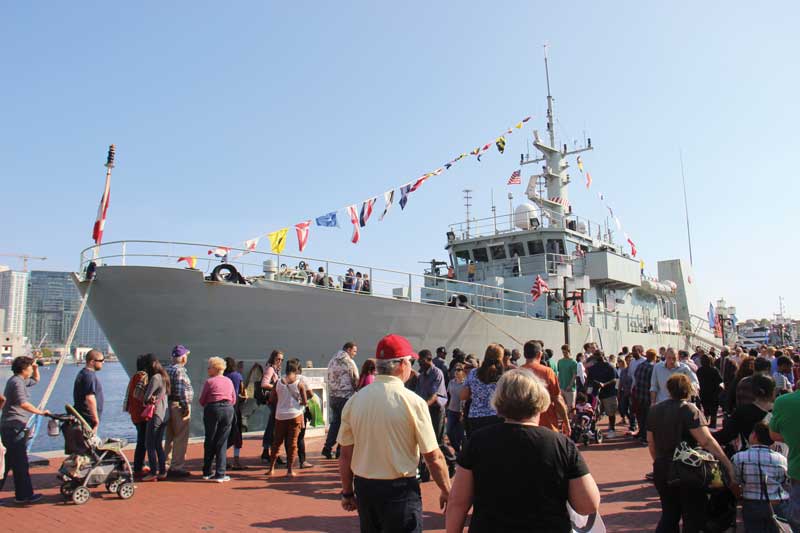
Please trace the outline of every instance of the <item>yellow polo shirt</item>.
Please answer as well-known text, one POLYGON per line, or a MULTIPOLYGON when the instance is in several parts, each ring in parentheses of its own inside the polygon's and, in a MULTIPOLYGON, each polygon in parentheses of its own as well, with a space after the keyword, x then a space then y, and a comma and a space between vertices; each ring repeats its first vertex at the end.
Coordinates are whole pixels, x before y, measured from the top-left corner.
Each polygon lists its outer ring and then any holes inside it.
POLYGON ((406 388, 399 378, 392 376, 378 375, 373 383, 362 389, 349 399, 342 412, 340 431, 337 440, 340 445, 354 447, 351 469, 355 475, 369 479, 394 479, 415 476, 420 453, 429 453, 438 448, 427 404, 421 397, 406 388))

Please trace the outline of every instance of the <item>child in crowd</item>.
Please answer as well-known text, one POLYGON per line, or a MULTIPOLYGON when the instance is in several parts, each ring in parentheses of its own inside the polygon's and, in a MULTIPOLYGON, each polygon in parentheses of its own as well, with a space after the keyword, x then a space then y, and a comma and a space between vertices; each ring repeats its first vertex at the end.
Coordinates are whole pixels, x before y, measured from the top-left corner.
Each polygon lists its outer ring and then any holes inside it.
MULTIPOLYGON (((749 439, 750 448, 735 454, 732 460, 738 481, 742 487, 742 513, 745 531, 774 531, 775 516, 785 520, 789 516, 788 465, 786 457, 770 448, 773 443, 767 423, 760 421, 755 424, 749 439)), ((798 524, 792 524, 794 528, 798 524)))
POLYGON ((588 396, 583 392, 579 392, 576 396, 576 404, 574 409, 576 418, 587 416, 590 420, 594 414, 594 410, 592 406, 588 400, 588 396))

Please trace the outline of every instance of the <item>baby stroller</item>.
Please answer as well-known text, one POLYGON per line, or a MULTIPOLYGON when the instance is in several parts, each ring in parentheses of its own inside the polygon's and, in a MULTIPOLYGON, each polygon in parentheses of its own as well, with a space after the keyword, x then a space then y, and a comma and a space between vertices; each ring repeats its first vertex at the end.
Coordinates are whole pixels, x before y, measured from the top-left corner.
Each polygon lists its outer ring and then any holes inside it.
POLYGON ((116 493, 121 499, 128 499, 133 496, 135 489, 131 465, 122 451, 127 442, 122 439, 107 439, 103 442, 93 432, 91 427, 71 405, 65 405, 66 415, 49 415, 53 420, 50 425, 50 434, 57 434, 59 429, 63 435, 65 443, 65 452, 68 456, 59 468, 57 476, 62 482, 60 489, 62 495, 65 499, 79 505, 87 502, 90 498, 90 488, 105 484, 108 493, 116 493))
POLYGON ((582 443, 587 447, 592 440, 599 445, 603 440, 603 434, 597 427, 599 419, 597 398, 593 396, 589 396, 586 404, 589 408, 582 410, 577 405, 571 423, 572 432, 570 437, 576 444, 582 443))

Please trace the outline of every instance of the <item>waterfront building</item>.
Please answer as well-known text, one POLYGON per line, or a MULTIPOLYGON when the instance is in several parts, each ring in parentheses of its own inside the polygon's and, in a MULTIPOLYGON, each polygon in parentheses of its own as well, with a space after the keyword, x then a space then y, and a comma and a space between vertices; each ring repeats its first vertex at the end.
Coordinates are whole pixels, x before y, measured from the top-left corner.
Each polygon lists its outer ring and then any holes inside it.
POLYGON ((6 266, 0 266, 0 309, 5 311, 5 320, 0 323, 0 331, 9 333, 21 337, 25 336, 26 305, 28 285, 28 273, 14 271, 6 266))
MULTIPOLYGON (((64 346, 80 306, 81 297, 68 272, 42 271, 31 271, 28 285, 27 304, 27 335, 34 348, 42 342, 42 346, 58 349, 64 346)), ((73 346, 93 347, 107 352, 109 348, 108 342, 99 325, 87 307, 79 324, 73 346)))

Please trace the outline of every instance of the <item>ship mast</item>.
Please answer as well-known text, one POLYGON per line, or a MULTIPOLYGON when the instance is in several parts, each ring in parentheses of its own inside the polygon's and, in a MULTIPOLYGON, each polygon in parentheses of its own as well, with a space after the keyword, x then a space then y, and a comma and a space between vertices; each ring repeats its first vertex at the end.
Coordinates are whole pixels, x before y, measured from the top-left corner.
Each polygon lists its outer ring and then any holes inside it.
POLYGON ((528 198, 552 215, 551 220, 555 218, 554 222, 559 222, 563 228, 564 219, 571 211, 568 196, 568 185, 571 180, 567 171, 569 164, 566 157, 593 149, 590 137, 587 141, 586 146, 569 151, 565 143, 560 151, 556 146, 554 126, 553 97, 551 92, 547 51, 548 45, 544 44, 544 57, 547 91, 547 127, 549 144, 545 144, 540 138, 538 131, 534 131, 534 147, 541 153, 541 157, 531 159, 529 155, 521 155, 520 166, 537 163, 543 163, 541 174, 531 176, 526 192, 528 198), (536 183, 540 178, 546 183, 546 197, 538 193, 536 183))

